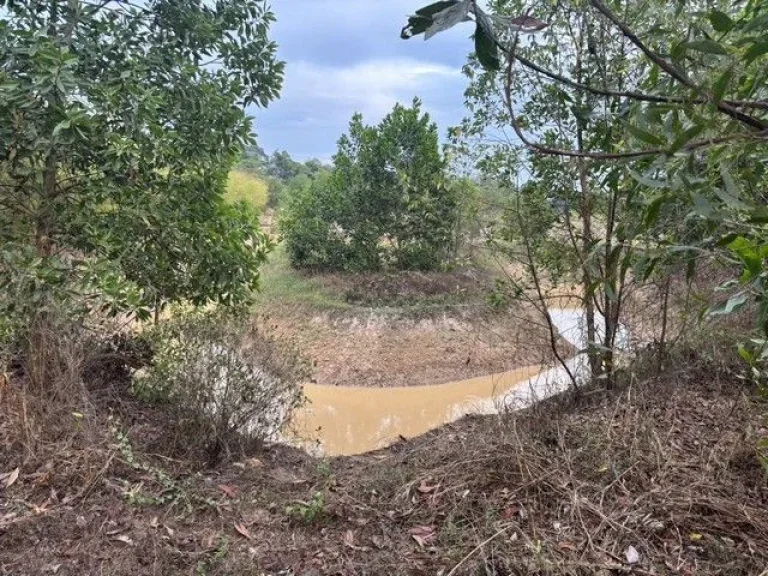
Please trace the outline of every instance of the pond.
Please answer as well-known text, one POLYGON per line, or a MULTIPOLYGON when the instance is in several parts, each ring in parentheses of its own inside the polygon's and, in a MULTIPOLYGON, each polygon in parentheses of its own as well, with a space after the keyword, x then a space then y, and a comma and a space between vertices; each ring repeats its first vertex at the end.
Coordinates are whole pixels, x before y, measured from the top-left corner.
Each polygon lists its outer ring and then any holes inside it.
MULTIPOLYGON (((493 414, 502 410, 517 409, 561 391, 571 382, 565 368, 534 365, 490 375, 436 385, 380 388, 307 384, 304 389, 308 402, 296 414, 291 425, 293 442, 314 453, 331 456, 359 454, 387 446, 403 437, 408 438, 417 436, 469 414, 493 414)), ((586 343, 583 312, 579 309, 562 308, 549 310, 553 323, 560 336, 580 351, 586 343)), ((587 366, 584 354, 578 353, 567 361, 568 369, 578 377, 583 376, 587 366)))

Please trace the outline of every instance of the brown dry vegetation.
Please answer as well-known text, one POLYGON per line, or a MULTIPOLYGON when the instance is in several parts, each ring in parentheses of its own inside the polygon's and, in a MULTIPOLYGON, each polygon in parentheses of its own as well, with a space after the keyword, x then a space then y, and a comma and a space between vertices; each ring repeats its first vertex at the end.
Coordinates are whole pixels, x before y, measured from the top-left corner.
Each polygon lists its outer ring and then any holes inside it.
MULTIPOLYGON (((138 404, 118 385, 92 390, 95 418, 58 440, 41 444, 34 457, 22 462, 18 451, 7 449, 0 457, 0 472, 19 470, 18 477, 0 492, 0 574, 16 576, 106 574, 314 575, 391 574, 495 575, 758 574, 768 566, 768 488, 748 431, 758 428, 765 409, 736 375, 738 370, 714 348, 678 351, 662 377, 628 378, 610 393, 596 388, 577 399, 564 396, 523 412, 502 417, 468 418, 420 438, 368 455, 321 461, 279 445, 218 469, 200 472, 170 432, 162 412, 138 404)), ((7 448, 14 432, 15 413, 5 413, 0 428, 7 448)))

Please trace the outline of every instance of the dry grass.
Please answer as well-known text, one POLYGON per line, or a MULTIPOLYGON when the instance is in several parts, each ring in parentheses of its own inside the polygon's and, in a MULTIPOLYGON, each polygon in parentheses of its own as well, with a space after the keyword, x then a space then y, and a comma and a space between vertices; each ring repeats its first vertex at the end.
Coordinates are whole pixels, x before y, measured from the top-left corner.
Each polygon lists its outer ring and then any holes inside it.
POLYGON ((390 469, 407 465, 409 482, 389 484, 383 475, 376 492, 397 502, 413 524, 434 529, 432 567, 452 576, 476 574, 500 575, 521 574, 757 574, 768 565, 768 486, 746 431, 765 409, 749 399, 748 390, 731 377, 729 368, 692 356, 675 358, 680 371, 656 380, 626 382, 621 390, 610 393, 596 391, 591 398, 575 401, 561 398, 496 422, 479 419, 452 432, 442 431, 386 463, 390 469))
POLYGON ((161 574, 348 575, 356 574, 531 575, 758 575, 768 564, 768 489, 749 431, 759 424, 766 408, 736 376, 739 367, 728 358, 700 348, 679 350, 667 364, 676 368, 659 377, 627 378, 611 392, 593 389, 578 399, 566 397, 550 400, 528 411, 498 417, 472 418, 374 454, 322 461, 276 446, 253 459, 191 477, 188 462, 174 461, 163 455, 163 416, 129 400, 112 397, 136 455, 129 460, 118 442, 87 448, 62 450, 48 462, 22 464, 18 481, 0 497, 0 574, 33 575, 61 564, 60 574, 161 574), (285 512, 288 507, 317 506, 309 523, 285 512))

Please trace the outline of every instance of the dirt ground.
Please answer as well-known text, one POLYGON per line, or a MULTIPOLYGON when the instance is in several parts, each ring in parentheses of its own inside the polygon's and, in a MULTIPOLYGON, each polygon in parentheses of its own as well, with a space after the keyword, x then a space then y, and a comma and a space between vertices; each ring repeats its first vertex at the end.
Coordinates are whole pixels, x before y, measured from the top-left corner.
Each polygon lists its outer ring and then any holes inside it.
POLYGON ((295 339, 300 349, 313 361, 313 381, 330 385, 376 386, 402 386, 436 384, 506 371, 514 368, 542 363, 547 357, 547 333, 532 314, 518 311, 487 315, 482 311, 453 311, 417 318, 380 310, 366 310, 348 314, 316 312, 309 316, 306 309, 298 308, 270 316, 270 321, 278 333, 295 339))
MULTIPOLYGON (((311 359, 314 370, 313 381, 323 384, 385 387, 436 384, 502 372, 525 366, 541 364, 551 359, 549 333, 540 316, 529 308, 514 305, 501 310, 493 310, 486 301, 494 280, 488 275, 470 269, 453 273, 335 274, 316 275, 312 279, 323 289, 342 297, 351 305, 343 310, 328 310, 302 303, 272 302, 261 312, 278 335, 295 340, 302 352, 311 359)), ((562 343, 563 351, 567 353, 567 344, 562 343)))
MULTIPOLYGON (((314 576, 337 575, 618 575, 757 575, 768 566, 768 486, 754 449, 765 408, 725 365, 690 353, 673 358, 663 379, 629 380, 610 392, 595 389, 579 398, 561 397, 516 415, 466 419, 420 438, 363 456, 320 460, 278 445, 212 470, 197 473, 191 464, 163 451, 167 426, 162 415, 132 403, 131 398, 112 399, 112 413, 119 414, 127 436, 107 434, 102 443, 55 443, 26 463, 8 449, 0 458, 0 572, 3 576, 162 575, 314 576)), ((0 423, 4 441, 9 433, 8 419, 0 423)))

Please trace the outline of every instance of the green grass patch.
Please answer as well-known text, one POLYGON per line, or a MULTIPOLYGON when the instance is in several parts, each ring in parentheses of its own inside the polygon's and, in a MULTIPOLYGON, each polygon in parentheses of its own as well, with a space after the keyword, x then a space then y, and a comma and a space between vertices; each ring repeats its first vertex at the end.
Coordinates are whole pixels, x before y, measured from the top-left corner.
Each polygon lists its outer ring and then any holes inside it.
POLYGON ((241 170, 235 170, 230 173, 227 185, 227 190, 225 196, 227 202, 234 203, 240 201, 244 201, 250 204, 260 212, 264 210, 268 199, 268 187, 266 182, 253 173, 241 170))
POLYGON ((281 243, 269 255, 267 263, 261 268, 261 289, 256 299, 260 304, 277 303, 301 303, 324 309, 347 309, 351 307, 342 294, 336 293, 323 286, 320 282, 308 275, 296 270, 291 266, 284 247, 281 243))

